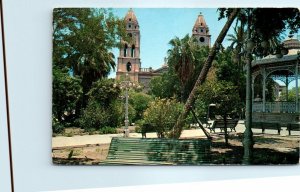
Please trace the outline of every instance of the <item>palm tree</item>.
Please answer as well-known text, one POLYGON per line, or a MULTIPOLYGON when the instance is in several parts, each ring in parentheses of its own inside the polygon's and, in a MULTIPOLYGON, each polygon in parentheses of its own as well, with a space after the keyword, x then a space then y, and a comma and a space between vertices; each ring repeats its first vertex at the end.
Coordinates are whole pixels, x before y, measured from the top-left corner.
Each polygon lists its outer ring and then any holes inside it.
POLYGON ((196 52, 199 47, 197 43, 195 38, 191 37, 190 38, 188 34, 182 39, 176 37, 169 42, 170 46, 171 44, 171 49, 168 50, 168 63, 170 67, 173 67, 180 81, 181 85, 181 100, 183 103, 184 99, 184 92, 186 84, 191 77, 194 71, 196 62, 195 56, 196 52))
POLYGON ((170 134, 175 138, 179 138, 182 131, 184 120, 187 116, 192 107, 196 97, 196 91, 199 86, 204 83, 205 80, 209 70, 211 66, 217 52, 231 25, 239 12, 240 9, 232 9, 227 21, 224 26, 214 44, 203 67, 193 88, 185 104, 184 109, 184 110, 179 117, 175 125, 174 126, 174 131, 170 134))

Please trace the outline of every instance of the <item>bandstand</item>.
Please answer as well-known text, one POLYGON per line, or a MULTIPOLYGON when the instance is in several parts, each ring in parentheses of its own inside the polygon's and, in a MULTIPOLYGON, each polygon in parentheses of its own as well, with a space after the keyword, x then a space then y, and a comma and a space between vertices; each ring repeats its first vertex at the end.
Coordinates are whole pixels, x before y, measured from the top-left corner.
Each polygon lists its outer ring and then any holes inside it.
POLYGON ((290 39, 283 42, 284 46, 289 50, 289 54, 282 57, 279 56, 275 57, 268 57, 258 60, 252 61, 252 113, 252 120, 255 122, 278 122, 283 125, 293 122, 299 122, 300 118, 299 85, 298 80, 300 76, 300 41, 296 39, 290 39), (278 98, 274 101, 268 100, 266 96, 269 94, 267 88, 266 89, 268 79, 279 80, 285 84, 284 88, 286 93, 285 98, 278 100, 278 98), (295 97, 296 99, 292 101, 288 101, 288 96, 289 92, 288 87, 289 84, 295 81, 296 93, 295 97), (261 84, 262 89, 260 89, 261 93, 257 92, 254 87, 257 83, 261 84))

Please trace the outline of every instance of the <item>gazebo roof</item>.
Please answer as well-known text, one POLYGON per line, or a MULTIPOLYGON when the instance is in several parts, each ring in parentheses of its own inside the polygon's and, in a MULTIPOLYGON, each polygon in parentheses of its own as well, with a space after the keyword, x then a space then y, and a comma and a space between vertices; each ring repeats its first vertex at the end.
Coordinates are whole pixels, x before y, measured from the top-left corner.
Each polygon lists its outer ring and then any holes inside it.
POLYGON ((300 49, 300 41, 297 39, 288 39, 284 41, 283 44, 285 48, 290 49, 300 49))
POLYGON ((252 63, 252 67, 254 67, 266 65, 282 63, 286 63, 293 62, 297 60, 298 56, 297 54, 293 55, 286 55, 281 58, 276 58, 275 56, 273 57, 265 58, 258 60, 254 60, 252 63))

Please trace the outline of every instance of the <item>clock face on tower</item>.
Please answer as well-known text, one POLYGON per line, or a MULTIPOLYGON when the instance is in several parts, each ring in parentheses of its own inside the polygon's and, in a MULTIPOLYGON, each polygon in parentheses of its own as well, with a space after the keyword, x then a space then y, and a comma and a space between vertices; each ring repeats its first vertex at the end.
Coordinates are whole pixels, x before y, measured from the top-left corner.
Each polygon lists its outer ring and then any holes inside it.
POLYGON ((204 37, 200 37, 199 40, 202 44, 203 43, 205 42, 205 38, 204 37))

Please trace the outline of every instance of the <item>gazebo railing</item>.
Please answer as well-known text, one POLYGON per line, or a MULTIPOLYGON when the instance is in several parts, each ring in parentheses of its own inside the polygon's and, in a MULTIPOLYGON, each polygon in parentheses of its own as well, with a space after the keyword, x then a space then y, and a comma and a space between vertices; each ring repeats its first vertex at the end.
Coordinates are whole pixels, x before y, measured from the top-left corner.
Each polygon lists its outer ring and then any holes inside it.
MULTIPOLYGON (((264 106, 263 107, 263 102, 253 102, 252 109, 253 112, 259 112, 276 113, 296 113, 297 111, 296 102, 295 102, 278 101, 274 102, 265 102, 265 111, 263 110, 264 106)), ((300 109, 300 105, 298 104, 299 105, 298 109, 300 109)))

